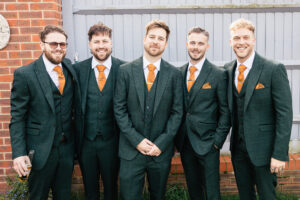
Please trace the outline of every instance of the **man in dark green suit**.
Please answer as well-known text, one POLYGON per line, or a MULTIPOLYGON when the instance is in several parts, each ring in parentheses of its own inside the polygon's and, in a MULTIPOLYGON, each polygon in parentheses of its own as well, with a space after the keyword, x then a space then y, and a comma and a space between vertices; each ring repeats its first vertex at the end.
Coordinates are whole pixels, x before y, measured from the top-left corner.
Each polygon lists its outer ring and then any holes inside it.
POLYGON ((114 106, 115 116, 120 129, 119 155, 121 159, 120 164, 120 185, 121 197, 126 200, 139 200, 143 199, 142 194, 145 174, 146 172, 149 184, 150 199, 155 200, 163 200, 170 167, 171 159, 174 152, 174 139, 180 124, 183 112, 183 100, 182 77, 179 70, 161 58, 163 52, 166 47, 169 34, 169 27, 162 21, 158 20, 154 20, 146 25, 146 34, 144 38, 144 56, 124 65, 120 66, 114 102, 114 106))
POLYGON ((184 78, 184 119, 179 133, 176 138, 177 147, 181 154, 181 158, 185 173, 190 197, 192 200, 203 199, 214 200, 221 199, 220 193, 219 172, 219 162, 220 150, 222 147, 230 128, 230 121, 227 100, 227 75, 225 71, 209 62, 206 58, 205 54, 209 47, 208 41, 209 39, 209 33, 205 30, 199 27, 194 27, 189 31, 186 43, 190 60, 191 61, 180 68, 184 78))
POLYGON ((80 106, 82 111, 81 120, 81 130, 77 136, 77 145, 80 164, 83 177, 85 192, 85 198, 88 200, 98 200, 100 196, 99 187, 99 176, 101 175, 104 186, 104 200, 117 200, 118 196, 117 182, 119 166, 118 149, 118 145, 119 131, 114 117, 113 108, 113 97, 115 90, 115 85, 117 78, 117 74, 120 65, 125 62, 111 56, 112 48, 112 29, 101 23, 93 25, 88 31, 89 41, 89 46, 90 50, 93 55, 92 57, 79 63, 74 65, 79 80, 79 84, 82 92, 82 103, 80 106))
POLYGON ((74 130, 72 117, 73 113, 73 105, 80 103, 80 98, 76 74, 71 65, 70 61, 64 59, 66 54, 67 36, 62 28, 55 26, 46 26, 40 34, 41 44, 40 44, 44 54, 38 59, 27 66, 21 67, 15 70, 13 84, 11 92, 11 117, 10 130, 12 149, 12 155, 14 168, 20 176, 28 174, 27 165, 31 163, 27 155, 30 150, 34 150, 35 152, 32 162, 32 168, 29 177, 29 193, 30 199, 43 200, 48 199, 49 188, 52 188, 53 199, 59 199, 63 200, 70 199, 70 195, 72 178, 74 153, 74 130))
POLYGON ((230 41, 231 46, 235 53, 237 59, 225 65, 225 67, 228 71, 228 102, 232 120, 232 132, 230 149, 232 154, 232 160, 240 198, 244 200, 251 200, 256 199, 255 190, 255 184, 257 189, 260 199, 276 199, 275 189, 277 182, 276 177, 276 173, 280 173, 285 167, 285 161, 288 161, 288 147, 290 138, 292 122, 292 105, 291 94, 285 66, 270 60, 264 58, 254 51, 254 47, 256 41, 254 33, 255 29, 254 25, 250 21, 243 19, 239 19, 231 24, 230 29, 231 36, 230 41))

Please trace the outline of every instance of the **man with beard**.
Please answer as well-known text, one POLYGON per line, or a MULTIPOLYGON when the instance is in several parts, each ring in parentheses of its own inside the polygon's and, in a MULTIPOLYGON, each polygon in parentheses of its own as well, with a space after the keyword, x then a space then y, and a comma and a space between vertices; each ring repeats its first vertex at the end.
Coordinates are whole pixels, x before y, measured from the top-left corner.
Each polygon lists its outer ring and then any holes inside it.
POLYGON ((254 33, 255 29, 254 25, 250 21, 243 19, 238 19, 231 24, 230 29, 230 44, 235 53, 237 59, 225 65, 228 72, 228 99, 229 109, 231 113, 232 130, 231 143, 230 147, 232 155, 232 161, 240 197, 240 199, 247 200, 256 200, 255 184, 257 189, 260 199, 276 199, 275 188, 277 183, 276 174, 282 172, 285 166, 285 161, 288 161, 288 147, 290 138, 292 122, 292 104, 290 88, 286 70, 284 65, 264 58, 254 51, 254 47, 256 41, 254 33))
POLYGON ((168 44, 169 28, 163 21, 157 20, 153 20, 146 25, 146 33, 144 39, 144 55, 136 60, 121 66, 119 72, 114 102, 114 109, 116 119, 120 128, 120 132, 119 155, 121 159, 120 164, 120 187, 121 197, 125 200, 138 200, 143 199, 142 193, 146 172, 149 184, 150 199, 155 200, 160 200, 164 199, 165 190, 170 167, 171 159, 174 152, 174 145, 173 141, 179 127, 181 121, 183 110, 183 101, 182 78, 180 71, 173 66, 162 59, 162 54, 168 44))
POLYGON ((229 114, 227 100, 227 76, 225 71, 211 63, 206 59, 205 54, 209 47, 209 33, 205 30, 199 27, 194 27, 189 31, 186 44, 188 52, 191 61, 180 68, 184 78, 184 107, 185 113, 183 122, 179 132, 176 138, 176 144, 178 149, 181 153, 181 158, 185 173, 190 197, 192 200, 203 199, 213 200, 220 199, 219 168, 219 162, 220 150, 222 147, 230 128, 229 114))
POLYGON ((90 50, 93 55, 92 57, 79 63, 74 65, 74 68, 77 73, 82 94, 82 102, 81 106, 82 112, 81 119, 81 132, 77 135, 78 141, 77 145, 80 164, 83 177, 86 199, 91 200, 98 200, 100 196, 99 185, 100 173, 104 186, 104 200, 117 200, 118 195, 117 182, 119 166, 118 149, 119 130, 114 117, 113 108, 113 96, 115 92, 115 87, 119 66, 125 62, 111 56, 112 48, 112 29, 101 23, 93 25, 88 32, 90 50))
POLYGON ((73 105, 79 103, 78 84, 76 74, 71 65, 70 61, 65 59, 67 43, 67 35, 62 28, 55 26, 47 25, 40 34, 40 45, 43 52, 39 59, 26 66, 21 67, 15 70, 13 84, 11 92, 11 117, 10 130, 12 149, 12 155, 14 168, 19 176, 25 176, 29 173, 27 166, 32 164, 31 172, 28 179, 29 183, 29 200, 47 200, 50 188, 52 189, 53 199, 61 200, 70 199, 70 194, 73 168, 74 148, 74 131, 72 118, 73 110, 73 105), (30 150, 34 150, 35 153, 31 164, 27 155, 30 150))

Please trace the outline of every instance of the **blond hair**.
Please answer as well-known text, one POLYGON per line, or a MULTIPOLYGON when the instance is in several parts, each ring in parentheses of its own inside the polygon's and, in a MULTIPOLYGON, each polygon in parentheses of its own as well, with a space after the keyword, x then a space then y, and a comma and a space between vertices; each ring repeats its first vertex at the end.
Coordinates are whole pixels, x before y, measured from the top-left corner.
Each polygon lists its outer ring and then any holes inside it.
POLYGON ((239 18, 241 19, 238 19, 231 24, 229 29, 231 30, 229 31, 236 31, 238 29, 245 28, 253 32, 254 34, 255 30, 255 27, 252 22, 243 18, 239 18))
POLYGON ((150 21, 146 26, 145 28, 146 30, 146 36, 151 29, 160 28, 164 29, 166 32, 166 39, 167 41, 170 33, 170 30, 168 26, 164 21, 155 19, 155 20, 150 21))

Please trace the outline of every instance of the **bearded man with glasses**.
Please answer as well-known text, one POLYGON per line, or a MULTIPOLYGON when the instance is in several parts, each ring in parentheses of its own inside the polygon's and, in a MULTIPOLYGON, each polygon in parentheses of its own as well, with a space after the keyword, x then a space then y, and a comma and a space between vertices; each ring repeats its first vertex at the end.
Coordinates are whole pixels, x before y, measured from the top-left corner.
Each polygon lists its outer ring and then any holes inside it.
POLYGON ((13 167, 19 176, 28 176, 29 186, 29 199, 43 200, 48 198, 48 194, 51 187, 53 199, 70 199, 70 193, 74 160, 74 139, 73 114, 77 114, 77 111, 73 109, 73 105, 79 104, 80 98, 77 78, 69 60, 65 59, 67 43, 67 35, 63 29, 57 26, 47 25, 40 34, 41 43, 40 44, 43 53, 38 59, 26 66, 21 67, 15 70, 13 84, 11 92, 11 117, 10 130, 12 149, 13 167), (33 149, 35 153, 31 162, 26 154, 33 149), (32 166, 30 175, 27 168, 28 164, 32 166))

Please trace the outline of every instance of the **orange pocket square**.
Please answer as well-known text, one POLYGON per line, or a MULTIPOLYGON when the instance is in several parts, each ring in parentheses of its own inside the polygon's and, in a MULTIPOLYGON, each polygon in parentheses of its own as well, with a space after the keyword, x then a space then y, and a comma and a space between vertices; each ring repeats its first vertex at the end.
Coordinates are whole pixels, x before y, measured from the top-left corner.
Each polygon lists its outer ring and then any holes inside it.
POLYGON ((262 89, 266 87, 262 84, 260 83, 258 83, 255 88, 256 89, 262 89))
POLYGON ((202 89, 211 89, 212 88, 209 82, 205 83, 202 87, 202 89))

